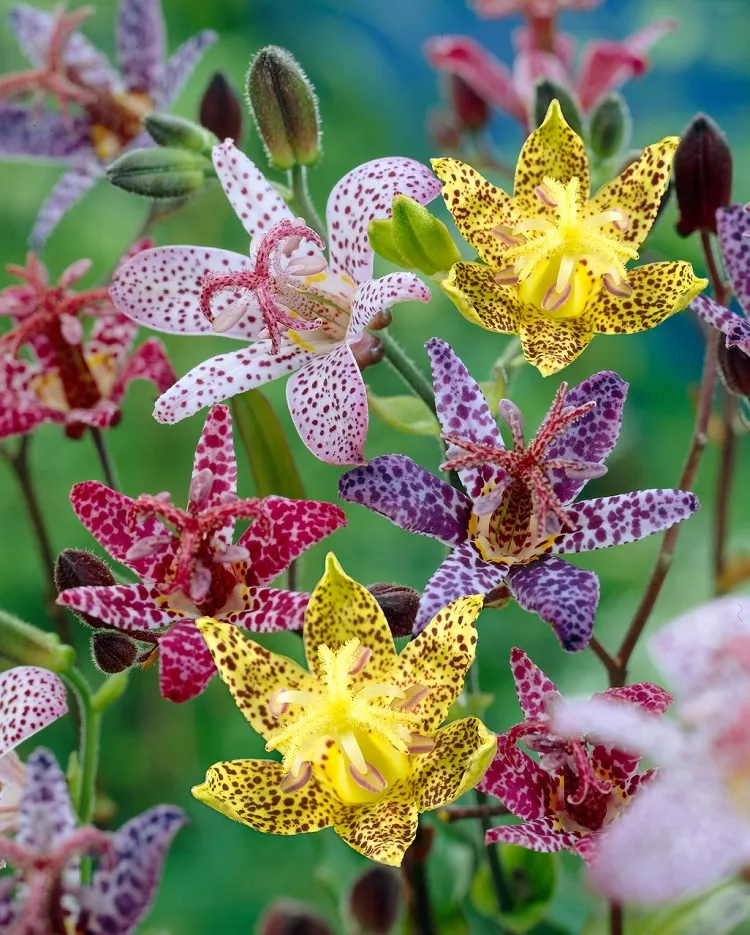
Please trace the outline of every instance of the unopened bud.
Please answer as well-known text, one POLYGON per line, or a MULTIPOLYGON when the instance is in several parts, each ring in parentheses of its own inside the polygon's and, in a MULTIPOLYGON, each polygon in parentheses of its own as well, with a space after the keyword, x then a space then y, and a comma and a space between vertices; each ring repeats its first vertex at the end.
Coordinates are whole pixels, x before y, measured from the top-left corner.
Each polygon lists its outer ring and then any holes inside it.
POLYGON ((676 230, 682 236, 687 236, 697 231, 717 232, 716 213, 719 208, 728 206, 731 200, 732 174, 733 167, 731 151, 726 138, 716 123, 704 114, 698 114, 684 132, 674 157, 673 174, 679 214, 676 230))
POLYGON ((388 867, 375 867, 360 876, 355 882, 349 896, 349 911, 364 933, 371 935, 387 935, 395 926, 400 912, 403 895, 401 879, 395 871, 388 867))
POLYGON ((367 587, 371 594, 375 597, 385 616, 394 637, 411 636, 419 606, 420 596, 417 591, 409 587, 397 584, 383 583, 378 583, 367 587))
POLYGON ((532 112, 534 128, 539 127, 544 121, 550 105, 553 100, 557 100, 566 121, 572 130, 579 136, 583 136, 583 123, 578 105, 568 91, 548 79, 541 79, 535 86, 532 112))
POLYGON ((467 130, 475 132, 485 127, 490 119, 490 109, 485 99, 475 92, 471 86, 459 76, 451 73, 448 77, 448 96, 454 112, 461 126, 467 130))
POLYGON ((58 637, 54 634, 42 631, 8 613, 0 610, 0 658, 17 665, 25 665, 38 666, 54 672, 63 673, 69 670, 75 659, 75 652, 72 647, 61 643, 58 637))
POLYGON ((247 88, 248 102, 271 165, 279 170, 289 170, 296 165, 309 166, 316 164, 320 157, 320 135, 317 97, 310 81, 291 53, 281 47, 269 46, 259 51, 251 64, 247 76, 247 88))
POLYGON ((385 348, 381 340, 373 334, 365 333, 359 341, 350 346, 352 353, 361 372, 368 367, 378 363, 385 357, 385 348))
POLYGON ((122 155, 107 168, 106 176, 112 184, 129 192, 154 199, 173 199, 184 198, 201 190, 208 179, 215 175, 211 160, 199 152, 171 147, 157 147, 132 150, 122 155))
POLYGON ((445 224, 431 214, 427 208, 406 195, 397 195, 393 198, 391 219, 374 219, 367 228, 371 246, 378 254, 403 268, 419 270, 427 275, 433 275, 437 272, 445 272, 462 258, 445 224))
POLYGON ((750 358, 738 347, 726 347, 725 343, 721 341, 718 352, 719 370, 722 380, 727 390, 734 395, 746 399, 750 399, 750 358))
POLYGON ((209 130, 220 140, 231 139, 237 143, 241 140, 243 120, 240 99, 234 88, 222 72, 217 70, 212 77, 204 92, 199 109, 199 119, 202 126, 209 130))
POLYGON ((135 663, 139 650, 134 640, 124 634, 108 630, 100 630, 92 633, 92 653, 95 664, 105 674, 112 675, 122 672, 130 668, 135 663))
POLYGON ((331 927, 323 920, 317 916, 306 905, 282 898, 271 905, 261 920, 258 929, 258 935, 334 935, 331 927))
POLYGON ((460 149, 462 141, 461 129, 455 116, 441 109, 433 109, 428 112, 427 119, 427 133, 439 151, 455 151, 460 149))
POLYGON ((618 92, 612 92, 600 99, 590 117, 589 130, 589 141, 591 149, 601 159, 605 160, 615 156, 629 145, 632 128, 632 120, 628 106, 624 98, 618 92))
MULTIPOLYGON (((105 562, 92 553, 82 550, 66 549, 58 556, 54 571, 54 581, 58 593, 72 588, 90 586, 111 586, 116 584, 116 580, 105 562)), ((77 617, 89 626, 96 627, 101 626, 101 621, 89 615, 79 611, 75 611, 77 617)))
POLYGON ((215 135, 204 127, 185 118, 174 115, 154 112, 145 116, 143 120, 144 127, 155 142, 162 147, 171 147, 199 152, 210 158, 213 147, 220 141, 215 135))

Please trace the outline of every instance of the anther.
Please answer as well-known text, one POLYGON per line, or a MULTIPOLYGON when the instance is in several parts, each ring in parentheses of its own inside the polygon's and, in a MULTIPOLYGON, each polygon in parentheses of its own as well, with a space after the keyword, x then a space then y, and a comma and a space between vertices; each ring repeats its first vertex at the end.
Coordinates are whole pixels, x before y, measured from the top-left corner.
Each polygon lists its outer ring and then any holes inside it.
POLYGON ((498 225, 492 229, 491 233, 503 244, 510 247, 520 245, 526 241, 526 237, 514 233, 510 227, 503 225, 498 225))
POLYGON ((372 650, 369 648, 361 645, 358 649, 358 654, 348 672, 349 675, 356 675, 362 672, 368 663, 372 655, 372 650))
POLYGON ((497 271, 493 274, 493 278, 496 283, 500 285, 517 285, 519 281, 518 273, 514 267, 507 267, 497 271))
POLYGON ((231 303, 216 316, 212 322, 212 327, 215 333, 222 334, 227 332, 237 325, 246 313, 249 307, 249 300, 246 298, 241 298, 231 303))
POLYGON ((166 546, 171 542, 171 537, 167 536, 155 536, 146 536, 134 543, 126 552, 125 557, 126 561, 134 561, 149 557, 166 546))
POLYGON ((286 714, 289 708, 289 704, 280 698, 286 690, 285 688, 280 688, 271 694, 268 701, 268 709, 272 717, 278 718, 286 714))
POLYGON ((563 306, 568 300, 572 291, 572 285, 568 282, 560 293, 554 284, 545 295, 542 301, 542 308, 549 312, 554 312, 563 306))
POLYGON ((545 205, 550 208, 557 208, 558 205, 549 190, 545 185, 539 185, 534 189, 534 193, 539 200, 545 205))
POLYGON ((208 468, 204 468, 196 473, 191 482, 189 490, 189 500, 191 504, 198 507, 204 504, 210 493, 215 479, 212 471, 208 468))
POLYGON ((324 256, 320 254, 293 260, 287 265, 285 273, 296 276, 305 276, 317 274, 325 270, 328 265, 327 261, 324 256))
POLYGON ((407 747, 409 753, 415 755, 421 755, 429 753, 435 748, 436 744, 434 739, 425 735, 416 733, 412 733, 409 740, 407 747))
POLYGON ((627 298, 632 295, 633 290, 629 283, 624 279, 617 280, 609 273, 605 273, 602 278, 603 284, 606 290, 612 295, 619 298, 627 298))
POLYGON ((403 698, 393 700, 391 704, 392 708, 404 711, 411 711, 419 705, 426 698, 429 693, 429 687, 415 683, 405 689, 403 698))
POLYGON ((366 764, 366 770, 361 772, 352 764, 349 765, 349 773, 357 784, 366 791, 376 794, 382 793, 387 787, 387 782, 384 776, 371 764, 366 764))
POLYGON ((215 552, 212 560, 217 564, 236 563, 249 561, 250 557, 250 552, 244 547, 237 545, 232 545, 226 549, 215 552))
POLYGON ((281 780, 279 784, 280 790, 284 793, 291 793, 297 791, 302 788, 309 782, 312 777, 312 766, 310 762, 306 760, 300 767, 296 776, 291 772, 287 773, 281 780))

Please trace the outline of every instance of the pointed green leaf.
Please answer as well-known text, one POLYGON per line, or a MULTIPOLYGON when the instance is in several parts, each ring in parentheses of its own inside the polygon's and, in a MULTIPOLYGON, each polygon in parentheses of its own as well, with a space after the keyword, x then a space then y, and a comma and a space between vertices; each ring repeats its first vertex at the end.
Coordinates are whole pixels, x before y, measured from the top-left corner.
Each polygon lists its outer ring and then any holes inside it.
POLYGON ((440 433, 440 427, 437 419, 423 400, 415 395, 402 395, 390 397, 379 397, 368 389, 368 399, 371 410, 383 421, 390 426, 400 431, 412 434, 427 435, 439 437, 440 433))

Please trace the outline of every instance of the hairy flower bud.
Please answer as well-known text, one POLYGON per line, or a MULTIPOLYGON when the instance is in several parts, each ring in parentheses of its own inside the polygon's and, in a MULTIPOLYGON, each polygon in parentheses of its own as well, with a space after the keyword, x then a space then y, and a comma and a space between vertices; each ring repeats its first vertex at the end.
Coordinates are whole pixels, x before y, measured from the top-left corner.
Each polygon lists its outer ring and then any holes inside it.
POLYGON ((723 340, 719 346, 718 356, 719 364, 719 371, 723 382, 727 390, 734 395, 746 399, 750 399, 750 357, 737 347, 727 348, 723 340))
POLYGON ((731 151, 726 138, 716 123, 704 114, 698 114, 684 131, 674 157, 673 170, 674 184, 679 213, 676 229, 681 236, 687 236, 696 231, 716 232, 716 211, 730 204, 731 196, 733 161, 731 151))
POLYGON ((107 168, 106 176, 113 185, 138 195, 155 199, 172 199, 186 197, 199 191, 204 187, 206 180, 215 175, 211 159, 195 151, 170 147, 153 148, 133 150, 122 155, 107 168))
POLYGON ((417 591, 404 585, 385 583, 376 583, 367 588, 377 600, 387 620, 393 636, 398 637, 411 636, 419 605, 420 596, 417 591))
POLYGON ((69 670, 74 661, 75 652, 72 647, 61 643, 55 634, 44 632, 4 611, 0 611, 0 657, 16 665, 38 666, 54 672, 63 673, 69 670))
POLYGON ((170 114, 156 113, 150 113, 143 118, 144 127, 155 142, 162 147, 171 147, 199 152, 210 158, 212 149, 219 141, 215 135, 204 127, 184 118, 170 114))
POLYGON ((349 895, 349 910, 351 915, 365 933, 373 935, 387 935, 397 923, 403 897, 402 883, 398 874, 391 867, 379 866, 367 871, 356 880, 349 895))
POLYGON ((101 630, 92 634, 92 652, 94 663, 105 674, 112 675, 122 672, 132 667, 136 661, 139 650, 134 640, 122 633, 106 630, 101 630))
POLYGON ((247 93, 248 103, 272 167, 286 171, 297 165, 310 166, 316 164, 321 155, 318 104, 313 86, 291 53, 281 47, 269 46, 259 51, 252 63, 247 74, 247 93))
POLYGON ((580 136, 584 136, 582 118, 578 106, 568 91, 548 79, 540 79, 535 86, 532 113, 534 129, 539 127, 544 121, 550 105, 553 100, 557 100, 566 121, 573 131, 580 136))
POLYGON ((448 76, 448 96, 453 110, 463 128, 472 132, 476 132, 486 126, 490 119, 490 109, 485 99, 475 92, 471 86, 458 75, 452 74, 448 76))
POLYGON ((277 901, 271 905, 261 920, 258 930, 258 935, 333 935, 332 930, 326 922, 318 917, 305 905, 291 900, 283 899, 277 901))
POLYGON ((239 143, 242 137, 243 121, 242 109, 239 97, 233 86, 221 71, 216 71, 212 77, 204 92, 199 109, 199 118, 201 125, 213 133, 219 140, 232 139, 235 143, 239 143))
POLYGON ((615 156, 629 145, 632 128, 632 120, 628 106, 624 98, 618 92, 611 92, 599 100, 590 118, 589 131, 589 141, 591 149, 601 159, 608 159, 615 156))
POLYGON ((393 200, 391 218, 373 220, 368 227, 368 236, 372 247, 379 255, 403 268, 419 270, 427 275, 433 275, 437 272, 445 272, 462 258, 445 224, 431 214, 427 208, 406 195, 396 195, 393 200))
MULTIPOLYGON (((54 581, 58 593, 75 587, 92 586, 111 586, 116 584, 116 580, 105 562, 92 553, 82 550, 66 549, 58 556, 54 571, 54 581)), ((100 626, 101 622, 87 614, 80 612, 75 612, 80 620, 90 626, 95 627, 100 626)))

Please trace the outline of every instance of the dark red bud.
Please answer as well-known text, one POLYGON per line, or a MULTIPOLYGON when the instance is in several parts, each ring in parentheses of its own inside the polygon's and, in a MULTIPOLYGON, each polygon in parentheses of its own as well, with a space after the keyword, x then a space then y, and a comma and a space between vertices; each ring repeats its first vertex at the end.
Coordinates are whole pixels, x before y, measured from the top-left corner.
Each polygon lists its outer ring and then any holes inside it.
POLYGON ((385 349, 381 341, 374 335, 366 333, 360 340, 351 346, 352 352, 361 372, 368 367, 380 362, 385 357, 385 349))
POLYGON ((98 630, 92 634, 92 653, 95 664, 102 672, 109 675, 119 673, 128 669, 135 663, 139 652, 137 643, 124 634, 106 630, 98 630))
POLYGON ((232 85, 221 71, 217 71, 213 75, 206 88, 202 97, 199 110, 199 120, 202 126, 214 133, 217 138, 222 141, 229 138, 237 142, 241 141, 243 119, 242 108, 239 97, 232 85))
POLYGON ((389 867, 375 867, 358 877, 349 895, 349 909, 352 916, 361 927, 364 932, 373 935, 388 935, 397 923, 403 897, 403 890, 400 876, 389 867))
POLYGON ((486 100, 479 95, 461 77, 451 74, 448 79, 448 98, 461 126, 467 130, 475 132, 486 126, 490 119, 490 110, 486 100))
POLYGON ((427 116, 427 131, 436 148, 441 151, 455 151, 460 149, 462 141, 461 129, 455 116, 441 109, 432 109, 427 116))
POLYGON ((714 121, 704 114, 698 114, 684 132, 674 157, 673 170, 674 182, 680 217, 675 228, 681 236, 687 236, 696 231, 706 231, 716 233, 716 211, 730 204, 733 164, 731 151, 725 135, 714 121))
MULTIPOLYGON (((55 565, 54 574, 55 585, 58 593, 75 587, 92 586, 111 586, 116 584, 116 580, 105 562, 92 553, 83 550, 65 549, 58 557, 55 565)), ((76 612, 78 617, 85 623, 96 628, 102 624, 99 620, 81 612, 76 612)))
POLYGON ((750 357, 737 347, 727 348, 723 340, 720 344, 718 354, 720 373, 723 383, 729 392, 741 398, 750 399, 750 357))
POLYGON ((383 583, 376 583, 367 588, 377 600, 387 620, 393 636, 398 637, 411 636, 419 605, 420 596, 417 591, 409 587, 397 584, 383 583))
POLYGON ((326 922, 318 917, 306 905, 290 900, 279 900, 270 906, 260 923, 258 930, 258 935, 333 935, 333 931, 326 922))

